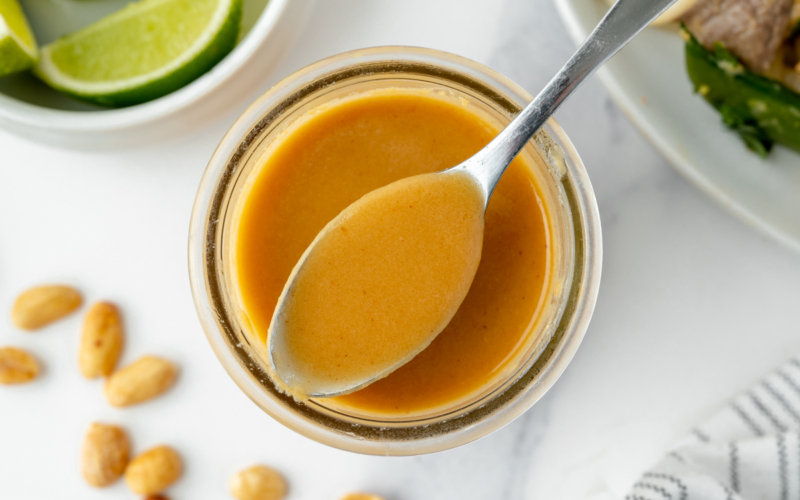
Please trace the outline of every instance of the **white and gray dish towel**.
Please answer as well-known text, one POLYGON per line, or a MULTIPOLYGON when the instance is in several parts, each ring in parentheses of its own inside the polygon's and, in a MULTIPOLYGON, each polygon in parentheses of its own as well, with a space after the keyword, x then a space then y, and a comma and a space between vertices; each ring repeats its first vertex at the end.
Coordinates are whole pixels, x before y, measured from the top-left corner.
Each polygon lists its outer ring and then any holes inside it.
POLYGON ((706 422, 696 428, 633 485, 625 500, 781 500, 800 499, 800 359, 793 358, 749 390, 738 396, 706 422))

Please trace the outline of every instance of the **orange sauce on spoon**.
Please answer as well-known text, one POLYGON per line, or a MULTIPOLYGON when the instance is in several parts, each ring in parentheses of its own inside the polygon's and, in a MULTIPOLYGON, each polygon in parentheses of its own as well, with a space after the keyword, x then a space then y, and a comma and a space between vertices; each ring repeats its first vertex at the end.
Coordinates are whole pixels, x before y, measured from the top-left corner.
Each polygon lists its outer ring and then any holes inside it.
POLYGON ((347 208, 321 231, 296 267, 283 292, 281 312, 274 315, 269 335, 282 334, 282 341, 272 346, 272 356, 280 370, 275 381, 284 391, 302 400, 313 394, 343 394, 384 377, 424 349, 447 325, 468 292, 479 263, 483 237, 484 194, 476 181, 463 170, 438 174, 424 174, 403 179, 369 193, 347 208))

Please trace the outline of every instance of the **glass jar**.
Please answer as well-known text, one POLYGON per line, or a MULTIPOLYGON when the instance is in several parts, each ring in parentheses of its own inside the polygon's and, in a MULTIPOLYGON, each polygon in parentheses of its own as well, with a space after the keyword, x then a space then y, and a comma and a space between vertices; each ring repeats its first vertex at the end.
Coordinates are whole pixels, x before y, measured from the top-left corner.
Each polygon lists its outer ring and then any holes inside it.
POLYGON ((504 426, 533 405, 553 385, 575 353, 588 326, 598 291, 601 267, 601 231, 595 198, 584 166, 566 135, 551 118, 521 153, 541 158, 539 177, 550 212, 552 276, 534 342, 521 351, 511 369, 473 396, 427 413, 384 418, 346 410, 320 399, 301 404, 278 391, 267 375, 265 348, 250 331, 231 280, 230 263, 232 218, 244 184, 262 152, 282 130, 307 111, 333 99, 368 90, 384 88, 426 88, 465 100, 503 127, 532 99, 523 89, 488 68, 459 56, 428 49, 401 47, 378 47, 339 54, 309 66, 281 81, 248 108, 226 134, 211 159, 200 184, 192 214, 189 241, 189 265, 192 290, 200 321, 215 353, 233 380, 259 407, 286 426, 314 440, 344 450, 377 455, 411 455, 441 451, 473 441, 504 426))

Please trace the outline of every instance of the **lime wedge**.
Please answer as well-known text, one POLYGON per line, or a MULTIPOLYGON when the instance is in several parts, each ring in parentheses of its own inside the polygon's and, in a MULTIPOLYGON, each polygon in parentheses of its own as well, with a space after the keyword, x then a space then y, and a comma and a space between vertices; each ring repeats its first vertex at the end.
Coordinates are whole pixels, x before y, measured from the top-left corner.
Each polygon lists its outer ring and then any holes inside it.
POLYGON ((180 88, 208 71, 234 48, 239 34, 243 0, 141 0, 81 30, 42 47, 40 61, 34 69, 35 74, 52 87, 79 99, 107 106, 129 106, 160 97, 180 88))
POLYGON ((17 0, 0 0, 0 77, 30 68, 35 64, 38 58, 38 49, 30 27, 17 0))

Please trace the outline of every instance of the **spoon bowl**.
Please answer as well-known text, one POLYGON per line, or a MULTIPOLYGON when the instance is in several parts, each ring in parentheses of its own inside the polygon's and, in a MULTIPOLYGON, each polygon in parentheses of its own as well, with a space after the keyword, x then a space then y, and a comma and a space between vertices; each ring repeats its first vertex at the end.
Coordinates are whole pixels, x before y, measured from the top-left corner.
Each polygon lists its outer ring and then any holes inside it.
POLYGON ((311 397, 327 397, 349 393, 387 375, 422 351, 447 326, 468 293, 480 262, 482 249, 486 196, 474 178, 462 171, 447 170, 443 172, 418 175, 402 179, 367 194, 344 210, 323 228, 295 266, 278 301, 281 306, 271 319, 269 362, 283 376, 281 390, 301 400, 311 397), (409 273, 416 278, 407 280, 409 273))

